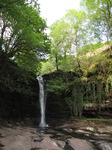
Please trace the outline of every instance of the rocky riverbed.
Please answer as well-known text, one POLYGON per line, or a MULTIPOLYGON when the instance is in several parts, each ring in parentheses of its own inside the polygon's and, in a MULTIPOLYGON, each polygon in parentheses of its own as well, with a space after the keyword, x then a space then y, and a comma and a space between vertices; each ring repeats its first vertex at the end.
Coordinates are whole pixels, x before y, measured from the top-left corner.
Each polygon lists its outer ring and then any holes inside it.
POLYGON ((31 124, 26 124, 23 122, 15 122, 15 123, 7 121, 5 123, 1 123, 0 128, 0 150, 40 150, 38 149, 45 150, 63 150, 61 149, 68 150, 112 150, 112 121, 106 120, 102 121, 96 120, 85 120, 81 121, 77 120, 71 121, 65 121, 60 120, 56 121, 50 121, 50 127, 46 129, 41 129, 37 127, 39 126, 29 123, 31 124))

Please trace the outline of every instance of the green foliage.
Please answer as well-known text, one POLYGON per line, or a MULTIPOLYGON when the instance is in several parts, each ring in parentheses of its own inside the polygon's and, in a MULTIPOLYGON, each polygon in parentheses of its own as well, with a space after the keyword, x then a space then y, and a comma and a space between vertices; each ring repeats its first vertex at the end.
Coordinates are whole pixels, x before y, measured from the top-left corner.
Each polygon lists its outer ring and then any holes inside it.
MULTIPOLYGON (((60 57, 59 64, 59 69, 65 71, 74 71, 74 69, 76 66, 76 61, 75 56, 69 55, 67 55, 65 59, 65 57, 60 57)), ((76 70, 76 72, 77 72, 77 71, 76 70)))
POLYGON ((59 95, 63 93, 67 93, 66 92, 68 88, 67 85, 68 84, 64 82, 62 78, 57 78, 52 80, 51 80, 47 82, 46 89, 47 92, 51 92, 52 94, 52 92, 56 94, 57 95, 59 95))
POLYGON ((33 71, 36 73, 40 66, 38 59, 45 54, 49 53, 50 47, 50 41, 48 38, 47 34, 44 32, 46 28, 46 24, 45 20, 40 17, 39 8, 38 3, 35 1, 27 1, 21 0, 18 2, 15 0, 5 1, 3 0, 1 3, 0 16, 1 22, 0 35, 1 33, 0 42, 0 59, 10 59, 8 58, 14 59, 14 60, 17 64, 23 68, 30 70, 28 71, 33 71))
MULTIPOLYGON (((56 102, 59 97, 60 98, 65 97, 60 103, 64 103, 66 108, 64 110, 68 110, 71 116, 81 116, 82 111, 84 105, 90 103, 98 107, 100 112, 100 106, 105 103, 106 99, 112 99, 111 95, 112 87, 111 75, 112 73, 112 61, 111 61, 108 48, 104 51, 98 52, 97 48, 100 48, 106 44, 105 41, 109 43, 111 39, 112 33, 111 35, 112 17, 111 19, 112 11, 112 4, 110 0, 95 0, 97 1, 91 0, 81 0, 84 11, 80 11, 70 10, 68 11, 64 18, 59 21, 55 22, 51 27, 52 57, 54 57, 57 70, 61 69, 64 73, 64 71, 69 72, 71 71, 75 74, 71 80, 66 79, 62 76, 58 76, 59 71, 54 76, 55 79, 51 79, 48 83, 47 90, 53 94, 58 95, 58 98, 56 96, 56 102), (76 54, 73 56, 70 54, 76 54)), ((112 49, 110 44, 110 54, 112 49)), ((53 67, 54 65, 54 59, 53 61, 53 67)), ((50 66, 50 64, 47 65, 50 66)), ((54 72, 54 67, 53 70, 54 72)))
POLYGON ((80 47, 86 43, 86 38, 85 38, 87 33, 86 30, 86 18, 87 20, 86 14, 85 12, 81 10, 77 11, 73 9, 71 10, 70 10, 66 13, 65 17, 65 21, 69 23, 70 29, 70 34, 69 39, 71 40, 71 44, 75 46, 74 54, 78 54, 77 53, 80 47))
POLYGON ((16 64, 11 61, 6 61, 8 62, 4 64, 2 62, 3 67, 4 66, 1 70, 1 74, 0 79, 1 84, 5 83, 4 84, 4 85, 10 92, 14 92, 15 91, 19 93, 22 93, 26 95, 31 95, 33 94, 31 89, 31 85, 30 84, 32 80, 35 80, 36 76, 31 72, 25 71, 27 70, 22 69, 16 65, 16 64))
MULTIPOLYGON (((91 103, 99 107, 100 112, 100 107, 107 99, 111 100, 112 98, 112 61, 107 51, 106 54, 98 54, 86 57, 84 56, 89 52, 94 52, 106 43, 101 43, 102 37, 106 37, 107 43, 111 39, 112 13, 112 4, 110 0, 91 0, 82 0, 82 4, 86 10, 83 11, 69 10, 63 18, 55 22, 50 28, 51 32, 50 33, 51 43, 46 33, 44 32, 46 28, 46 21, 40 17, 39 6, 36 0, 32 1, 2 0, 0 3, 0 18, 1 22, 0 35, 0 83, 0 114, 12 114, 11 110, 16 109, 22 113, 25 105, 34 100, 37 95, 37 86, 36 73, 45 75, 46 81, 46 90, 51 97, 49 100, 51 105, 49 109, 53 110, 52 106, 56 107, 60 114, 68 116, 81 116, 83 109, 83 105, 91 103), (40 63, 42 55, 43 60, 49 52, 51 47, 51 51, 49 59, 40 63), (10 34, 7 36, 7 32, 10 34)), ((110 52, 112 49, 110 44, 110 46, 110 52)), ((56 110, 55 114, 58 114, 56 110)))
POLYGON ((80 116, 81 117, 83 106, 83 87, 80 80, 80 82, 77 82, 77 79, 75 83, 74 81, 74 87, 72 88, 74 88, 72 92, 72 96, 73 108, 73 115, 80 116))
POLYGON ((65 105, 66 109, 67 112, 67 108, 70 113, 70 116, 73 116, 73 105, 72 98, 70 98, 66 97, 65 99, 66 107, 65 105))
POLYGON ((48 60, 41 62, 42 66, 41 69, 41 73, 42 75, 52 73, 54 70, 55 72, 55 61, 54 60, 49 58, 48 60))
MULTIPOLYGON (((50 28, 51 32, 50 31, 51 43, 51 54, 55 59, 56 67, 57 71, 59 69, 59 65, 64 62, 64 63, 68 64, 66 62, 67 59, 66 58, 68 54, 71 55, 71 54, 75 55, 80 46, 84 44, 85 43, 85 39, 84 37, 86 33, 86 32, 85 28, 84 23, 86 20, 86 16, 85 12, 81 11, 71 10, 69 10, 65 16, 65 17, 60 20, 56 21, 50 28), (73 44, 75 48, 73 50, 73 44), (83 27, 83 31, 82 29, 83 27), (62 60, 63 58, 63 62, 62 60)), ((63 63, 62 66, 63 67, 64 67, 63 63)))
POLYGON ((88 0, 82 0, 81 2, 83 7, 85 8, 88 13, 88 19, 90 20, 89 23, 89 27, 96 41, 97 40, 101 40, 103 36, 103 39, 105 35, 105 37, 107 42, 108 42, 112 35, 111 34, 111 33, 112 17, 111 19, 112 11, 112 4, 111 0, 95 0, 97 1, 91 0, 92 1, 88 0))
POLYGON ((50 31, 51 42, 52 40, 51 45, 51 57, 54 57, 55 59, 56 67, 57 71, 59 66, 59 61, 61 57, 59 56, 65 56, 66 58, 67 51, 71 48, 71 44, 69 40, 69 24, 67 23, 62 19, 60 21, 56 21, 50 28, 51 32, 50 31))

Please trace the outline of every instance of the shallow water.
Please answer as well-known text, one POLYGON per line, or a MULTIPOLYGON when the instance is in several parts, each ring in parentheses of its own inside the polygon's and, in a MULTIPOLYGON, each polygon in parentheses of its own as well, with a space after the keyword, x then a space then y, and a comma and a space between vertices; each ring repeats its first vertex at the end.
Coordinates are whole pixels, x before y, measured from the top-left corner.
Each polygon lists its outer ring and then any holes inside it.
POLYGON ((55 129, 57 128, 53 128, 49 127, 51 128, 47 128, 43 130, 40 131, 45 133, 43 134, 49 134, 50 136, 50 138, 61 141, 65 141, 63 142, 65 143, 63 149, 66 150, 73 150, 75 149, 71 147, 71 146, 67 141, 68 137, 69 139, 72 138, 77 138, 83 140, 85 140, 89 142, 93 145, 93 149, 96 150, 112 150, 111 145, 110 147, 109 143, 112 143, 112 139, 108 138, 109 137, 105 135, 103 138, 100 134, 85 135, 87 134, 81 133, 76 133, 75 130, 71 132, 68 132, 64 130, 61 128, 55 129), (102 144, 103 142, 103 146, 102 144))

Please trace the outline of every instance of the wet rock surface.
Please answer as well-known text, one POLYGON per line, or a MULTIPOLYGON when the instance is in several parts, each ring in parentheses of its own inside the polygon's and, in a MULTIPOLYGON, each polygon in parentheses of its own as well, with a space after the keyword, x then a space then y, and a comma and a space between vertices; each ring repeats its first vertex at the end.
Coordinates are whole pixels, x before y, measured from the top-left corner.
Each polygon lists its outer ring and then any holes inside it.
POLYGON ((59 125, 55 124, 56 125, 51 124, 53 128, 49 128, 44 130, 41 130, 40 128, 29 126, 23 126, 23 123, 18 124, 14 125, 10 123, 6 126, 0 125, 0 150, 40 150, 38 149, 45 150, 94 150, 112 150, 112 129, 111 125, 105 126, 102 123, 100 127, 94 123, 92 122, 78 122, 74 121, 72 122, 65 122, 59 125), (103 129, 108 129, 107 132, 103 129), (101 133, 97 131, 102 131, 101 133))
POLYGON ((73 139, 68 139, 69 143, 70 146, 77 150, 93 150, 93 145, 89 142, 88 141, 75 138, 71 138, 73 139))
MULTIPOLYGON (((19 127, 9 128, 5 127, 1 127, 0 132, 2 136, 1 135, 0 142, 1 142, 0 149, 7 150, 35 150, 39 149, 46 150, 60 150, 65 149, 67 148, 67 144, 65 147, 65 141, 60 139, 52 138, 52 134, 40 133, 40 131, 35 128, 23 127, 17 126, 19 127)), ((68 142, 69 147, 71 147, 71 149, 84 150, 93 150, 91 144, 85 140, 81 140, 76 138, 72 138, 67 140, 68 142)))

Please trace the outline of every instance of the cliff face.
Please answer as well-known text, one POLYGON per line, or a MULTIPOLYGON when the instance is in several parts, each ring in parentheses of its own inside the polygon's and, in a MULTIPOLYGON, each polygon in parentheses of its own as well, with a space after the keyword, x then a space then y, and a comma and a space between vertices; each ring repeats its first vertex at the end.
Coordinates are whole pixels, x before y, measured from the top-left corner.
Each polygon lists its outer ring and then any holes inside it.
POLYGON ((106 79, 104 80, 94 79, 96 78, 90 79, 92 80, 81 77, 80 78, 76 77, 72 72, 71 74, 66 72, 61 73, 61 75, 56 73, 54 76, 54 73, 52 78, 52 75, 43 78, 47 79, 46 80, 45 88, 47 93, 46 110, 46 115, 49 117, 61 117, 65 118, 78 116, 93 117, 104 117, 108 118, 111 117, 112 113, 112 90, 111 92, 112 87, 111 84, 112 82, 106 79), (65 75, 66 77, 66 79, 65 80, 65 75), (66 76, 67 75, 68 73, 68 76, 66 76))
POLYGON ((2 64, 0 66, 0 117, 6 117, 11 118, 13 117, 18 118, 28 116, 36 116, 37 114, 37 110, 38 96, 39 98, 38 93, 39 89, 38 82, 36 79, 36 75, 31 72, 24 70, 20 68, 13 62, 9 60, 6 61, 8 62, 2 62, 2 64))
POLYGON ((47 93, 46 111, 46 115, 50 117, 65 117, 63 116, 68 117, 66 116, 70 115, 70 113, 69 108, 67 103, 70 101, 68 99, 71 97, 72 93, 72 82, 73 82, 75 77, 75 73, 73 72, 67 72, 60 71, 56 72, 53 72, 55 73, 49 74, 44 76, 45 82, 45 89, 47 93))

